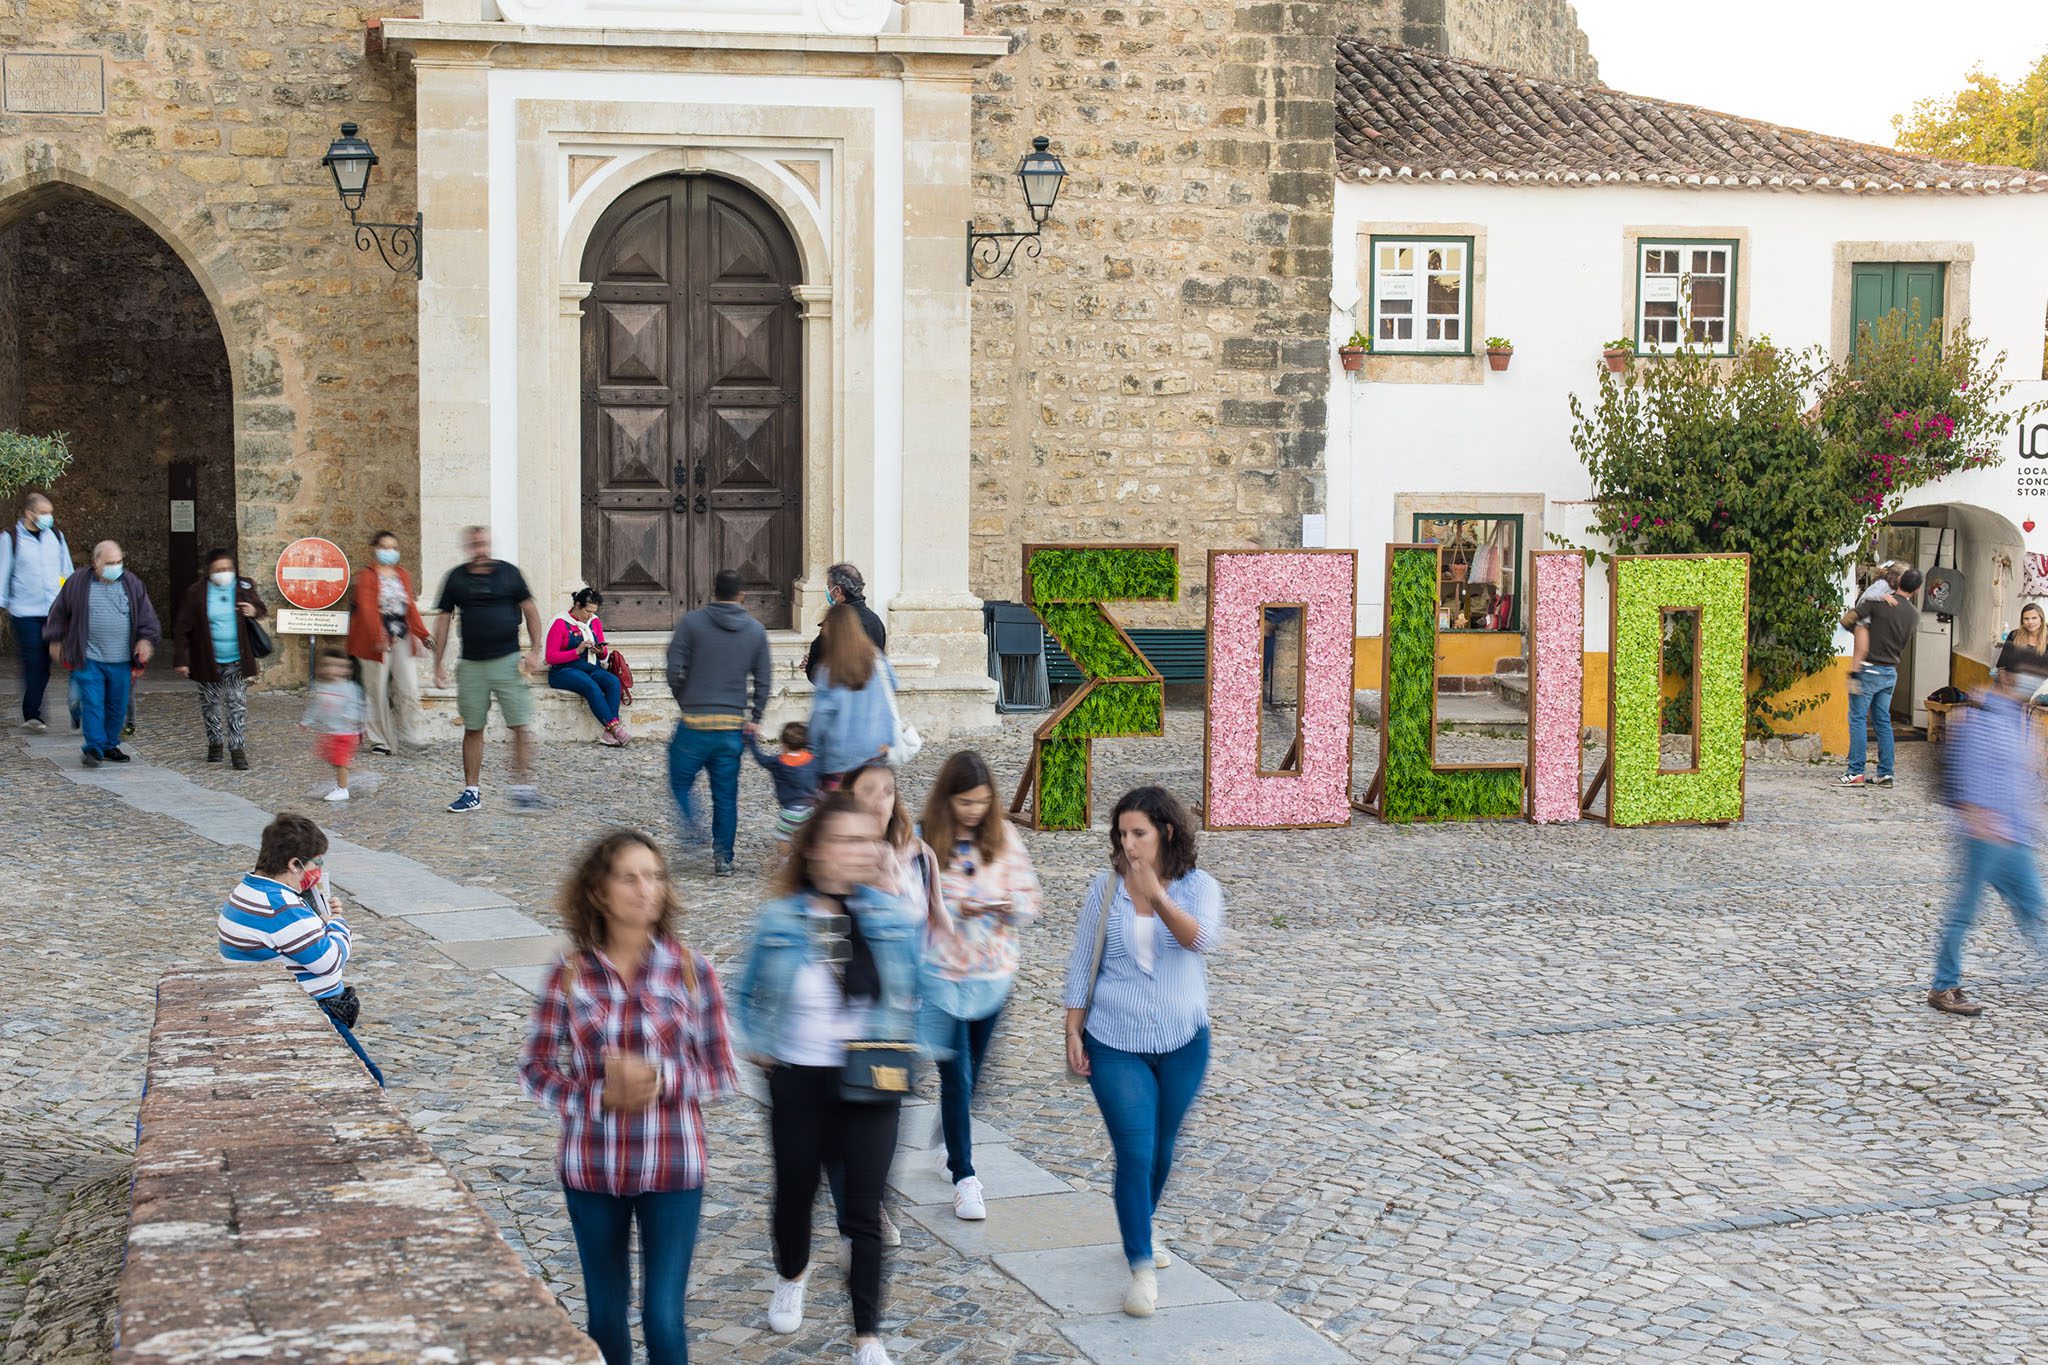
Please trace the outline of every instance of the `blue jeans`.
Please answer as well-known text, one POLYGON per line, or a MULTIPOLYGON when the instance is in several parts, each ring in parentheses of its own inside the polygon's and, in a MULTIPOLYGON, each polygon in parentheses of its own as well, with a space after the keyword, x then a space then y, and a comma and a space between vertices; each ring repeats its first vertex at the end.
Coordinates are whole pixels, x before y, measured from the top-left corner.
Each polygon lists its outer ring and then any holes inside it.
POLYGON ((41 719, 43 701, 51 670, 49 647, 41 636, 47 617, 11 615, 11 625, 20 661, 22 680, 22 716, 24 720, 41 719))
POLYGON ((1961 879, 1941 932, 1932 990, 1943 991, 1960 986, 1963 944, 1979 913, 1984 888, 1989 884, 2005 899, 2020 929, 2037 951, 2048 952, 2048 934, 2043 925, 2044 895, 2034 849, 2027 845, 1963 837, 1961 879))
POLYGON ((80 707, 84 751, 103 752, 118 746, 127 717, 131 683, 130 669, 126 663, 109 663, 86 660, 72 674, 72 691, 80 707))
POLYGON ((702 1188, 616 1196, 564 1187, 565 1199, 585 1283, 589 1332, 607 1365, 632 1365, 633 1354, 628 1315, 631 1293, 629 1231, 637 1218, 642 1252, 642 1324, 650 1365, 686 1365, 688 1355, 684 1300, 700 1221, 702 1188))
POLYGON ((955 1183, 975 1175, 972 1159, 971 1103, 982 1072, 983 1062, 1003 1011, 1000 1006, 995 1012, 980 1020, 943 1019, 945 1049, 935 1064, 940 1083, 940 1109, 950 1175, 955 1183))
POLYGON ((739 729, 724 730, 696 729, 679 722, 671 741, 668 757, 670 787, 678 808, 686 838, 695 838, 700 827, 692 799, 692 789, 700 771, 707 772, 712 804, 712 841, 717 858, 732 859, 736 833, 738 780, 745 743, 739 729))
POLYGON ((1090 1084, 1112 1142, 1115 1158, 1113 1196, 1125 1257, 1133 1268, 1153 1266, 1152 1220, 1171 1169, 1178 1129, 1200 1088, 1209 1059, 1210 1035, 1206 1026, 1185 1045, 1169 1053, 1131 1053, 1112 1048, 1084 1033, 1084 1046, 1091 1066, 1090 1084))
POLYGON ((372 1060, 348 1026, 339 1019, 322 1011, 351 1050, 366 1068, 379 1088, 385 1088, 385 1079, 380 1070, 372 1060))
POLYGON ((600 724, 608 727, 619 719, 622 687, 617 676, 586 661, 551 667, 548 676, 549 685, 554 689, 574 692, 583 698, 600 724))
POLYGON ((1856 677, 1861 684, 1849 698, 1849 751, 1846 769, 1851 776, 1864 773, 1867 759, 1866 722, 1874 719, 1878 741, 1878 777, 1890 777, 1894 772, 1894 736, 1891 712, 1892 697, 1897 684, 1897 668, 1890 666, 1865 664, 1856 677))

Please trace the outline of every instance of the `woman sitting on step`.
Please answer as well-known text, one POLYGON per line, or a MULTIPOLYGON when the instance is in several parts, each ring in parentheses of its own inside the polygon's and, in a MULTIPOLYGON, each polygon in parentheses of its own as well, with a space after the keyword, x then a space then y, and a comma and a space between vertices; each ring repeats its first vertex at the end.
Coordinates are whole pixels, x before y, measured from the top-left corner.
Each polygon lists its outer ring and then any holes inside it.
POLYGON ((604 601, 597 589, 585 587, 575 592, 568 614, 556 618, 546 634, 545 657, 550 687, 581 695, 602 728, 599 742, 609 747, 622 747, 628 737, 620 715, 622 688, 620 679, 600 664, 608 651, 601 622, 595 614, 604 601))

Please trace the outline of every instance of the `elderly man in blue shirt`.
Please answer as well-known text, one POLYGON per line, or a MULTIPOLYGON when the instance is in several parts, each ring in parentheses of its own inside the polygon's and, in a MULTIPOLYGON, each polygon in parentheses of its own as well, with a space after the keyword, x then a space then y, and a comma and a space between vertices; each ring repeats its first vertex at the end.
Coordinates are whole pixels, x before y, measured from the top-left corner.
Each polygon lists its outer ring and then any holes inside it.
POLYGON ((2001 661, 2001 669, 1949 740, 1947 796, 1957 815, 1961 840, 1961 880, 1942 931, 1928 1004, 1941 1012, 1969 1017, 1982 1014, 1983 1004, 1966 997, 1960 987, 1962 948, 1979 912, 1984 888, 1989 884, 2005 899, 2024 935, 2037 950, 2048 952, 2048 931, 2043 924, 2044 894, 2036 858, 2041 831, 2038 809, 2042 798, 2042 773, 2026 713, 2027 702, 2048 672, 2048 657, 2022 650, 2001 661))

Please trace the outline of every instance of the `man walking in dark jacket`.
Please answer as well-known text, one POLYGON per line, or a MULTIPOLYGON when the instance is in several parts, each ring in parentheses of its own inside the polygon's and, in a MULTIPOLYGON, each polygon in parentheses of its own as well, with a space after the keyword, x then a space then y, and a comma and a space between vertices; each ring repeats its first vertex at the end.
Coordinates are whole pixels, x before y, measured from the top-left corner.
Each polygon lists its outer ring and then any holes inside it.
POLYGON ((132 680, 146 667, 162 637, 159 619, 140 580, 126 575, 123 550, 115 541, 103 541, 93 548, 91 574, 72 574, 53 602, 43 630, 53 657, 72 673, 72 694, 82 707, 83 766, 96 769, 103 761, 128 762, 130 757, 118 747, 127 715, 132 680))
POLYGON ((669 749, 669 779, 687 842, 702 840, 701 826, 692 807, 691 791, 700 770, 708 773, 712 804, 712 837, 715 875, 731 875, 737 820, 737 789, 745 738, 755 735, 768 703, 772 676, 772 657, 766 631, 739 603, 743 582, 736 570, 720 570, 714 580, 715 601, 680 618, 667 652, 667 678, 681 715, 669 749))
MULTIPOLYGON (((887 630, 879 616, 868 607, 864 595, 864 579, 858 568, 849 562, 831 565, 826 574, 826 594, 828 606, 847 604, 853 606, 861 621, 865 632, 878 652, 887 654, 887 630)), ((815 682, 823 651, 823 629, 810 645, 804 666, 806 677, 815 682)))

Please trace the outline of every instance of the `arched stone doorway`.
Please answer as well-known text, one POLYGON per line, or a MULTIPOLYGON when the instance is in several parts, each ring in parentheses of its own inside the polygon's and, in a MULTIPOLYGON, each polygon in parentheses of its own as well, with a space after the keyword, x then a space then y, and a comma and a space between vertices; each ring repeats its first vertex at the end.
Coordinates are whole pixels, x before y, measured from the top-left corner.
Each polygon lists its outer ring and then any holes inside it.
POLYGON ((795 586, 803 567, 802 331, 796 290, 804 278, 795 242, 772 205, 734 180, 703 174, 661 176, 634 187, 610 205, 589 236, 580 277, 592 285, 582 310, 582 566, 585 579, 606 594, 606 623, 620 630, 668 628, 681 613, 710 599, 714 573, 726 567, 741 572, 744 604, 770 629, 790 627, 795 586))
POLYGON ((56 183, 9 207, 0 234, 0 428, 67 433, 75 462, 51 492, 75 552, 83 558, 98 539, 120 541, 131 572, 141 575, 167 624, 209 547, 236 549, 238 537, 233 389, 228 353, 213 306, 176 251, 143 222, 113 204, 76 187, 56 183))
POLYGON ((1876 560, 1898 559, 1927 571, 1939 566, 1963 575, 1964 587, 1950 598, 1948 613, 1923 610, 1919 633, 1903 662, 1893 704, 1895 718, 1905 724, 1925 725, 1927 695, 1950 683, 1968 690, 1985 683, 2005 631, 2015 625, 2027 590, 2025 537, 2006 515, 1979 505, 1959 501, 1920 504, 1899 510, 1879 528, 1874 548, 1876 560))

